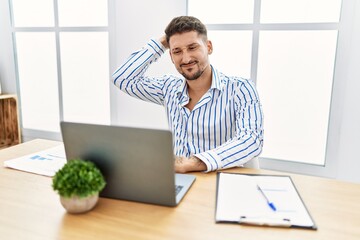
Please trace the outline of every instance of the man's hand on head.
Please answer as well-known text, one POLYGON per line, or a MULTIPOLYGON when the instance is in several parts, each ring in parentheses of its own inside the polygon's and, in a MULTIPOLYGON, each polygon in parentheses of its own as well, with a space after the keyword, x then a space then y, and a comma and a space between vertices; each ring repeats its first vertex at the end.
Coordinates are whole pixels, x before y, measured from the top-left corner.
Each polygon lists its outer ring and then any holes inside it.
POLYGON ((195 171, 203 171, 207 170, 205 163, 198 158, 194 156, 188 157, 190 158, 184 157, 180 157, 176 156, 175 159, 175 172, 179 173, 183 173, 195 171))
POLYGON ((163 46, 167 49, 169 49, 169 45, 166 39, 166 35, 163 35, 159 40, 163 46))

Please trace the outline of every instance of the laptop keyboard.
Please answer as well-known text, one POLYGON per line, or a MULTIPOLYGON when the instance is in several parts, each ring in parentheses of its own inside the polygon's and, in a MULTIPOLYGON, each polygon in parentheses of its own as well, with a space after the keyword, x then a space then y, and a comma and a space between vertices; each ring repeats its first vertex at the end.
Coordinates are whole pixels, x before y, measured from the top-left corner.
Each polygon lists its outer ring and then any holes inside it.
POLYGON ((176 195, 180 192, 183 187, 182 185, 175 185, 175 191, 176 195))

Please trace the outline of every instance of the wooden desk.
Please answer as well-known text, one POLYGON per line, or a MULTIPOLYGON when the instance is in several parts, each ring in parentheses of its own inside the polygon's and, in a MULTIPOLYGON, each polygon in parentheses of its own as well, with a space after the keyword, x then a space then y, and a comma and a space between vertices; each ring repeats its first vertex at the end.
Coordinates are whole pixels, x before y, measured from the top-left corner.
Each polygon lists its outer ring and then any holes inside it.
MULTIPOLYGON (((18 145, 0 151, 0 235, 6 239, 131 239, 225 239, 293 239, 322 239, 326 240, 333 239, 339 240, 354 239, 360 239, 360 185, 315 177, 296 175, 291 175, 304 201, 318 226, 318 230, 291 229, 245 226, 234 224, 215 224, 214 218, 216 183, 216 173, 195 173, 197 179, 193 186, 178 207, 173 208, 132 202, 101 198, 96 208, 87 214, 77 215, 67 214, 60 204, 58 196, 51 188, 51 178, 4 168, 3 161, 12 158, 38 151, 57 145, 58 142, 43 140, 36 140, 18 145)), ((282 173, 261 170, 243 169, 226 170, 230 172, 278 174, 282 173)))

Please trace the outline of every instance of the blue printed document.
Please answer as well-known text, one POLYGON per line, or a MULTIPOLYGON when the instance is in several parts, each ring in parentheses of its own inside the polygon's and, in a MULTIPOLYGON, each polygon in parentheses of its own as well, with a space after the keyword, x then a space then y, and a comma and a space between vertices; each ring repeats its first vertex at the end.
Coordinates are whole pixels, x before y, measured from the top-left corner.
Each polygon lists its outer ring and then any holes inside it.
POLYGON ((66 162, 66 157, 65 155, 64 144, 42 151, 34 153, 10 160, 4 161, 4 166, 6 167, 28 172, 51 177, 54 176, 57 171, 63 167, 66 162))

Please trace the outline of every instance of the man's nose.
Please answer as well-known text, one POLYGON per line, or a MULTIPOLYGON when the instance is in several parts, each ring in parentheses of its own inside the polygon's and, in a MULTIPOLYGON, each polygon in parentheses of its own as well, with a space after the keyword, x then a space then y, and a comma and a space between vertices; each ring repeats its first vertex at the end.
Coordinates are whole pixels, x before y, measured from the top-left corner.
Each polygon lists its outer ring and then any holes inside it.
POLYGON ((185 63, 189 63, 191 60, 191 56, 189 52, 188 51, 184 51, 182 55, 182 61, 185 63))

